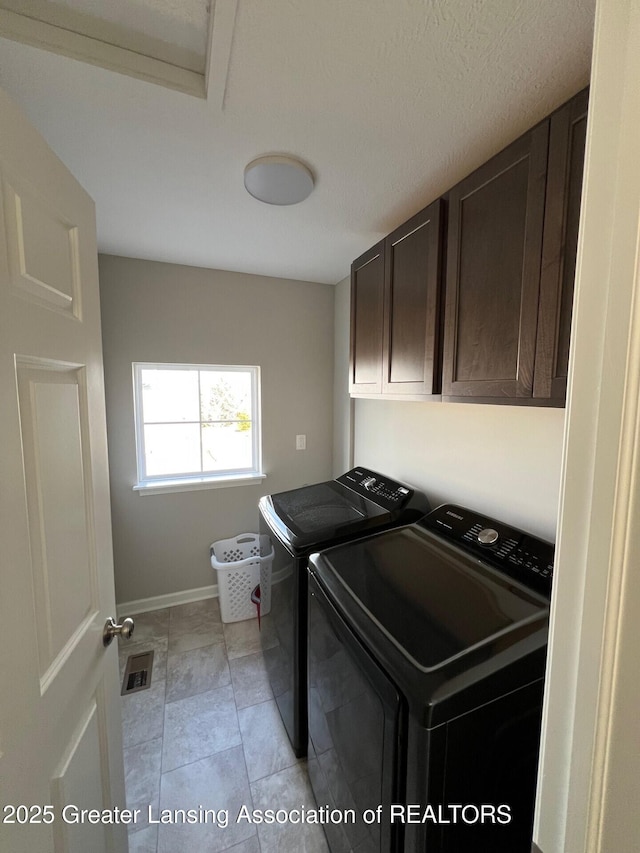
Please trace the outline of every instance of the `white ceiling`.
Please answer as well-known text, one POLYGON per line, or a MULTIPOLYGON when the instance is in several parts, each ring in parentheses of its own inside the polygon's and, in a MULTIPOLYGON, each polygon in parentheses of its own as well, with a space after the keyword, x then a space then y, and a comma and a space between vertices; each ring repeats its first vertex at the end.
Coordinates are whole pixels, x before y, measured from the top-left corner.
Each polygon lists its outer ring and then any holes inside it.
MULTIPOLYGON (((347 275, 354 258, 588 83, 595 0, 276 0, 221 0, 214 7, 220 22, 226 13, 226 49, 217 52, 210 67, 209 98, 200 98, 8 39, 0 39, 0 85, 15 99, 96 202, 100 250, 107 253, 335 284, 347 275), (272 208, 247 195, 243 185, 244 165, 265 154, 291 154, 305 162, 317 178, 315 191, 300 205, 272 208)), ((168 10, 186 7, 177 0, 137 0, 133 5, 157 5, 168 10)), ((204 0, 189 3, 202 18, 204 0)))

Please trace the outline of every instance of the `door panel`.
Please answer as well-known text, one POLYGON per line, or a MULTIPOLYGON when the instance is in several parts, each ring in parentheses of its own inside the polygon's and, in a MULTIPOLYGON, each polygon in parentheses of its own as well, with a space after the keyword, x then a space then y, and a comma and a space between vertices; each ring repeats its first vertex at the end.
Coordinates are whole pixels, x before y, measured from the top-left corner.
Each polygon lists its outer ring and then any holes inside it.
POLYGON ((466 251, 461 252, 458 291, 458 344, 456 350, 456 381, 513 380, 517 377, 519 322, 521 308, 521 290, 517 284, 521 274, 525 235, 526 211, 524 204, 503 205, 505 199, 525 199, 527 191, 527 162, 521 160, 461 200, 461 227, 466 251))
POLYGON ((532 397, 548 141, 548 122, 544 122, 510 145, 450 191, 449 204, 443 380, 443 395, 454 397, 523 398, 532 397))
POLYGON ((97 609, 95 544, 88 520, 92 513, 90 502, 91 485, 90 480, 91 465, 82 440, 88 433, 85 392, 83 388, 84 370, 51 364, 39 369, 38 361, 30 364, 18 361, 17 372, 19 406, 28 515, 31 562, 35 603, 38 652, 41 680, 47 682, 47 672, 60 655, 68 656, 73 645, 81 640, 81 632, 87 628, 87 620, 97 609))
POLYGON ((534 397, 545 398, 564 403, 566 397, 573 298, 586 137, 589 90, 584 90, 551 116, 549 158, 541 280, 534 392, 534 397))
POLYGON ((384 262, 383 243, 381 242, 352 263, 351 276, 351 330, 350 353, 350 393, 380 393, 382 385, 382 349, 384 282, 384 262))
POLYGON ((6 233, 11 283, 21 294, 32 297, 46 306, 79 317, 80 267, 78 248, 79 229, 70 222, 61 210, 49 205, 33 188, 24 183, 17 177, 5 171, 3 183, 3 197, 6 221, 6 233))
POLYGON ((95 809, 102 799, 101 776, 108 772, 108 761, 104 746, 105 739, 104 716, 98 702, 103 703, 101 690, 90 704, 84 718, 79 721, 78 725, 65 749, 60 763, 51 782, 52 803, 57 814, 65 814, 66 820, 56 821, 54 837, 54 853, 105 853, 109 849, 105 825, 73 822, 80 809, 95 809), (86 773, 87 766, 97 769, 87 780, 86 773))
MULTIPOLYGON (((0 540, 3 544, 0 607, 0 669, 5 687, 0 698, 0 772, 3 805, 58 806, 71 796, 96 809, 124 808, 124 778, 116 643, 105 650, 101 639, 104 622, 115 613, 94 204, 8 97, 0 90, 0 395, 0 540)), ((0 849, 18 853, 76 851, 123 853, 127 850, 126 825, 67 826, 57 812, 53 823, 0 824, 0 849)))
POLYGON ((440 389, 440 302, 442 201, 437 200, 387 237, 385 241, 385 313, 382 393, 428 395, 438 393, 440 389))

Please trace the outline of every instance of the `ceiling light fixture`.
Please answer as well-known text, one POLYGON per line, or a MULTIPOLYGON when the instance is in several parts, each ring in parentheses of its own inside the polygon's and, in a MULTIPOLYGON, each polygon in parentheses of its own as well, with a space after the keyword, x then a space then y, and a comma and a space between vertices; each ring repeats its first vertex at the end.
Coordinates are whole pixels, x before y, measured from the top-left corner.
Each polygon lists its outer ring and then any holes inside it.
POLYGON ((255 198, 268 204, 277 205, 287 205, 299 203, 308 197, 314 187, 314 178, 309 169, 299 161, 290 157, 280 156, 265 156, 256 159, 247 165, 244 172, 244 185, 248 192, 255 198))

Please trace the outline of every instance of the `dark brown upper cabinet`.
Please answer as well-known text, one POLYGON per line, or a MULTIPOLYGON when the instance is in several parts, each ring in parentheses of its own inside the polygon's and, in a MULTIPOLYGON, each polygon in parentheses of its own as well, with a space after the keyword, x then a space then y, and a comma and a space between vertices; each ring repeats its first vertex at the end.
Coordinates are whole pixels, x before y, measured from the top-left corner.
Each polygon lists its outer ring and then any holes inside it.
POLYGON ((350 348, 350 375, 349 390, 352 395, 380 394, 382 387, 382 351, 383 329, 384 279, 384 241, 381 241, 353 262, 351 269, 351 325, 350 348))
POLYGON ((537 341, 533 396, 540 401, 548 400, 550 404, 564 404, 566 393, 573 297, 587 124, 588 90, 584 90, 551 116, 546 199, 537 341))
POLYGON ((441 371, 440 346, 440 305, 442 254, 442 202, 438 200, 405 223, 353 263, 351 277, 351 344, 350 391, 353 396, 381 395, 397 399, 424 399, 439 394, 441 371), (377 318, 382 316, 382 324, 376 326, 377 318))
POLYGON ((397 399, 435 399, 441 390, 443 400, 526 405, 562 406, 565 402, 589 93, 586 89, 455 186, 442 200, 434 202, 354 262, 351 273, 351 328, 350 393, 354 396, 381 396, 397 399), (441 293, 446 212, 446 276, 443 297, 441 293))
POLYGON ((545 121, 517 140, 453 188, 449 194, 446 289, 442 397, 513 403, 518 399, 532 398, 534 374, 549 132, 549 122, 545 121))
POLYGON ((385 267, 385 295, 382 390, 384 394, 428 396, 440 393, 441 376, 440 343, 440 300, 442 269, 442 202, 438 200, 391 233, 384 241, 385 267))
POLYGON ((443 398, 452 400, 562 406, 566 396, 570 333, 586 132, 588 93, 586 89, 455 187, 450 193, 443 369, 443 398))

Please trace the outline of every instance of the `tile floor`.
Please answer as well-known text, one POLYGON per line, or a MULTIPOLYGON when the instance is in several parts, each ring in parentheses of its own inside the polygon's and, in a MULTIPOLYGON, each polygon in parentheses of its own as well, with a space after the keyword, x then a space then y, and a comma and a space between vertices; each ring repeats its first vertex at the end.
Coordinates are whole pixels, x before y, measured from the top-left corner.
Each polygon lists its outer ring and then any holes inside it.
MULTIPOLYGON (((129 655, 153 649, 155 653, 151 688, 122 698, 127 807, 141 809, 140 822, 128 828, 130 853, 213 853, 329 853, 320 825, 258 825, 234 820, 243 805, 251 809, 312 807, 316 806, 307 776, 305 761, 296 758, 284 731, 264 668, 257 620, 223 624, 217 598, 136 615, 132 642, 120 644, 121 675, 129 655), (228 809, 230 823, 224 828, 211 822, 148 824, 149 805, 156 820, 163 809, 228 809)), ((272 627, 268 616, 262 619, 262 630, 268 643, 272 627)))

